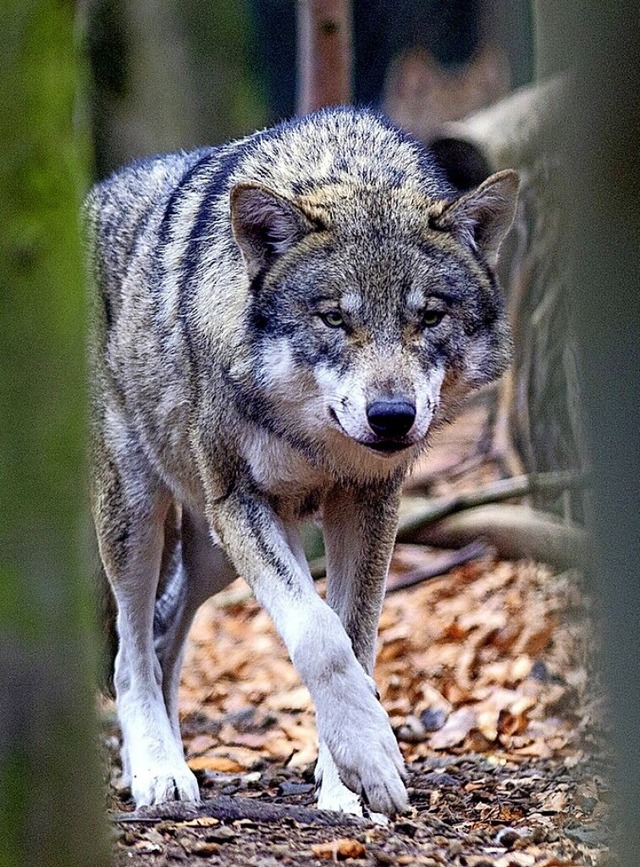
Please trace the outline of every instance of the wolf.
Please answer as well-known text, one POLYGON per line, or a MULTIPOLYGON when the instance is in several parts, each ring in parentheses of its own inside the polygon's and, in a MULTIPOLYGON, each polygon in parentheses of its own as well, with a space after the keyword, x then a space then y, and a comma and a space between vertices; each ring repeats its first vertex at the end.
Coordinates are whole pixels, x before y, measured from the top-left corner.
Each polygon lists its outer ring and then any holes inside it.
POLYGON ((86 203, 94 290, 92 350, 92 508, 101 561, 118 638, 113 677, 121 731, 123 775, 138 806, 200 799, 197 782, 184 760, 178 716, 179 675, 189 626, 198 607, 240 573, 271 617, 316 707, 319 749, 316 771, 319 807, 361 815, 364 808, 390 817, 407 807, 403 760, 372 678, 377 627, 396 529, 402 480, 426 446, 429 432, 449 418, 464 395, 503 372, 510 355, 509 329, 495 271, 499 247, 514 217, 519 179, 513 170, 503 170, 462 196, 446 183, 426 149, 371 111, 342 108, 315 113, 223 146, 141 160, 94 187, 86 203), (326 603, 313 588, 297 525, 317 514, 322 521, 327 557, 326 603))

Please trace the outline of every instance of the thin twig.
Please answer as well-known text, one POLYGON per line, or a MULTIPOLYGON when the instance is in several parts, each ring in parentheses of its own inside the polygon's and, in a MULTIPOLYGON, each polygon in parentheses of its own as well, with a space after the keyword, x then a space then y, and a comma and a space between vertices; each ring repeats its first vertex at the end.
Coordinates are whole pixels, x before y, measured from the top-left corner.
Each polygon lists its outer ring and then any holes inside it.
POLYGON ((350 815, 298 806, 277 804, 243 797, 235 797, 220 795, 195 807, 175 801, 151 808, 143 808, 135 814, 121 813, 112 817, 112 821, 117 824, 155 824, 166 821, 177 822, 206 817, 216 818, 223 822, 231 822, 244 819, 260 823, 280 823, 286 821, 307 825, 331 827, 362 825, 365 820, 350 815))
POLYGON ((387 586, 387 594, 414 586, 421 583, 444 575, 456 568, 473 560, 485 557, 493 552, 493 548, 481 541, 475 541, 446 556, 440 555, 434 555, 435 561, 430 566, 412 570, 393 579, 387 586))

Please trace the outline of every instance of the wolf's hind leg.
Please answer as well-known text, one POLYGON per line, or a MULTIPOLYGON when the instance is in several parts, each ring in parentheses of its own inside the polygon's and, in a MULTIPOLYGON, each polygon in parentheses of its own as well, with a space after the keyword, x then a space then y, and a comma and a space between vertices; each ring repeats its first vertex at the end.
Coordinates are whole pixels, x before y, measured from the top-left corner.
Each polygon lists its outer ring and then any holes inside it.
POLYGON ((162 669, 162 691, 169 719, 178 742, 181 744, 178 709, 178 696, 181 670, 188 633, 198 608, 210 597, 221 590, 237 577, 237 573, 219 546, 214 541, 206 521, 183 506, 181 528, 181 555, 173 576, 164 593, 156 603, 155 632, 155 647, 162 669))
POLYGON ((338 770, 325 743, 321 741, 319 745, 318 756, 315 773, 316 783, 318 787, 318 798, 317 805, 319 809, 324 809, 362 817, 363 811, 360 796, 351 791, 341 781, 338 770))
POLYGON ((101 556, 118 605, 117 627, 119 639, 114 676, 118 714, 123 736, 124 766, 130 774, 132 794, 138 806, 155 804, 174 799, 197 801, 199 797, 197 782, 185 762, 181 746, 176 740, 168 717, 162 692, 162 671, 153 646, 153 619, 164 539, 164 520, 170 501, 169 495, 150 469, 133 437, 126 438, 120 429, 116 442, 126 442, 126 447, 108 455, 104 449, 97 468, 99 483, 95 506, 95 520, 101 556))

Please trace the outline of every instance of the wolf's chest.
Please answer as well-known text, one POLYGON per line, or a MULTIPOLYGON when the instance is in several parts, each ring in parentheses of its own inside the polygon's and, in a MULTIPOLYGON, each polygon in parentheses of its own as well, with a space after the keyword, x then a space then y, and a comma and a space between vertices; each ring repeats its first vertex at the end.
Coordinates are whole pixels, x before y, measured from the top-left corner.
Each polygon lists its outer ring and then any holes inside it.
POLYGON ((313 465, 306 456, 285 441, 265 431, 254 430, 246 436, 242 445, 242 453, 256 485, 278 504, 278 513, 284 518, 302 518, 318 510, 321 504, 322 495, 331 484, 331 480, 325 471, 313 465))

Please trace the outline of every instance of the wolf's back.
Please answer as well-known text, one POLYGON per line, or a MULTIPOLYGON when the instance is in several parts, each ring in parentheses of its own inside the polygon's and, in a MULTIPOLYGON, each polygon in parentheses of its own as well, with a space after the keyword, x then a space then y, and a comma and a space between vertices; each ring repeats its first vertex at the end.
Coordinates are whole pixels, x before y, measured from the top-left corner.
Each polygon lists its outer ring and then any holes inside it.
POLYGON ((191 165, 203 157, 203 153, 198 151, 188 154, 172 154, 138 161, 121 169, 103 181, 95 185, 88 196, 85 207, 88 227, 90 248, 90 261, 97 286, 109 308, 110 314, 116 316, 120 305, 120 295, 122 279, 128 268, 131 256, 143 234, 150 213, 168 201, 174 189, 191 165))

